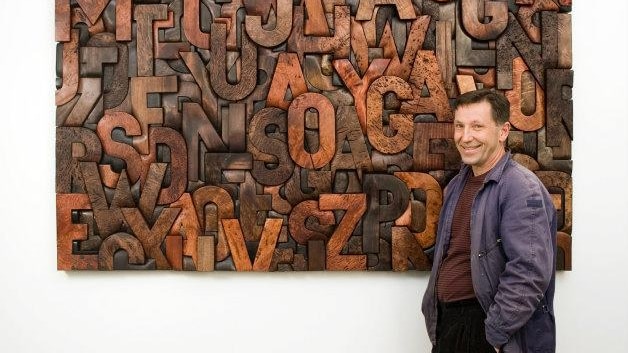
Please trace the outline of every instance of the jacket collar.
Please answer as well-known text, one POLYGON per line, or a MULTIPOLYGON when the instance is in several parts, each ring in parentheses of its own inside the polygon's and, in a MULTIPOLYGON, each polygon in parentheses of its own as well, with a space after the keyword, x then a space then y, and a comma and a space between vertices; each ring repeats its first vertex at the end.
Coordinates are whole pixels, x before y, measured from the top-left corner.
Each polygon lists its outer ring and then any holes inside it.
MULTIPOLYGON (((484 183, 491 181, 497 182, 500 180, 504 170, 508 162, 512 156, 510 150, 506 149, 505 153, 502 157, 492 169, 487 173, 484 183)), ((460 174, 465 176, 465 178, 472 173, 472 169, 469 165, 463 164, 460 174)))

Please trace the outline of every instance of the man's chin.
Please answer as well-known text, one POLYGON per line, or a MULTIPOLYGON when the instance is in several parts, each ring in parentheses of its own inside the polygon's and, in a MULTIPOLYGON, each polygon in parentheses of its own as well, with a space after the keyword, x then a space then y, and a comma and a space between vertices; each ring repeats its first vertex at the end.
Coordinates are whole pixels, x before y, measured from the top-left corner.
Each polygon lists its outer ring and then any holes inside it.
POLYGON ((468 165, 472 165, 477 162, 477 160, 476 158, 472 158, 468 157, 467 158, 463 157, 461 159, 464 164, 468 165))

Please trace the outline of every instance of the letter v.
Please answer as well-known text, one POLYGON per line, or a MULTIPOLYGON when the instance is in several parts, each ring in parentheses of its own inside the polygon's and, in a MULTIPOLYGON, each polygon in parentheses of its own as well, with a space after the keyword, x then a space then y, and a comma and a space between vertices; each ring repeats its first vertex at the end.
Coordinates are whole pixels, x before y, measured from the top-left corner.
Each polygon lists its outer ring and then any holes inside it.
POLYGON ((231 252, 233 261, 237 271, 268 271, 270 267, 272 259, 283 221, 282 219, 275 219, 269 218, 266 219, 257 251, 254 261, 252 265, 248 255, 244 238, 240 224, 239 219, 223 219, 222 223, 231 252))

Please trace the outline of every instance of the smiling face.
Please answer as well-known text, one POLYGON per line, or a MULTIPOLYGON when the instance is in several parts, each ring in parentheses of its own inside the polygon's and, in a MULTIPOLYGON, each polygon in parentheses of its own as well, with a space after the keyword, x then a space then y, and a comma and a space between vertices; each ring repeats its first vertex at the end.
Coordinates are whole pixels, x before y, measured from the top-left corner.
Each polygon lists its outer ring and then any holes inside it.
POLYGON ((496 123, 492 116, 491 105, 485 101, 458 106, 455 112, 454 125, 454 140, 463 162, 472 168, 474 175, 480 175, 490 170, 500 159, 505 153, 504 144, 508 136, 510 126, 508 122, 501 124, 496 123))

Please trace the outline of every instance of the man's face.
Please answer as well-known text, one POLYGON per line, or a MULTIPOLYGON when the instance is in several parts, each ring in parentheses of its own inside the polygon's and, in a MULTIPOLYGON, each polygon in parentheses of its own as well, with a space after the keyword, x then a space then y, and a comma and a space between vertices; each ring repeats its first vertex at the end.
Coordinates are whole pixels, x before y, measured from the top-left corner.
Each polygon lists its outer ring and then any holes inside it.
POLYGON ((488 102, 484 101, 459 107, 455 110, 454 127, 454 140, 463 162, 471 167, 475 175, 479 175, 484 173, 491 169, 499 160, 505 152, 503 145, 509 133, 509 123, 499 125, 493 120, 491 107, 488 102))

